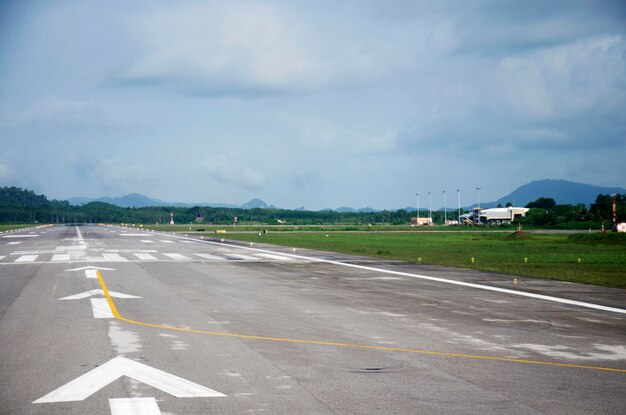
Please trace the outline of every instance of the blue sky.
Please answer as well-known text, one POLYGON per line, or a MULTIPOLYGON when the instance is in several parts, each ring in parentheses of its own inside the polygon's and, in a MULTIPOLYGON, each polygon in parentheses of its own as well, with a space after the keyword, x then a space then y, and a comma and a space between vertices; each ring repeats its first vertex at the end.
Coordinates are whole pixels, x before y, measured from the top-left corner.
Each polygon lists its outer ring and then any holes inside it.
POLYGON ((373 207, 380 209, 413 206, 416 193, 433 192, 433 208, 443 206, 443 189, 456 201, 456 188, 462 188, 462 205, 474 204, 478 185, 482 201, 495 200, 533 179, 564 179, 606 186, 626 187, 626 6, 620 1, 426 1, 410 0, 344 1, 184 1, 85 2, 69 1, 0 2, 0 184, 25 187, 54 198, 116 196, 136 192, 167 201, 243 203, 255 196, 283 208, 373 207))

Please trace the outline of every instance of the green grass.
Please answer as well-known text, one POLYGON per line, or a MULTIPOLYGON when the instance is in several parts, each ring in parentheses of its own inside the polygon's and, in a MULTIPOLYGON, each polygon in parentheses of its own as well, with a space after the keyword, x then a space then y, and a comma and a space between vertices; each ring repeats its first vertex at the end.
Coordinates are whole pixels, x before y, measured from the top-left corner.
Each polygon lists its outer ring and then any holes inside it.
POLYGON ((521 276, 528 276, 620 288, 626 288, 626 235, 600 234, 525 234, 519 239, 515 233, 473 232, 460 233, 450 232, 427 233, 421 232, 387 233, 355 232, 348 233, 336 232, 271 232, 260 237, 255 233, 227 233, 224 238, 360 255, 474 269, 521 276))
POLYGON ((0 225, 0 232, 17 229, 30 227, 34 226, 38 226, 34 224, 22 224, 10 225, 6 225, 2 224, 4 225, 0 225))
MULTIPOLYGON (((214 232, 217 230, 225 230, 229 233, 239 233, 243 232, 254 233, 265 230, 269 232, 293 232, 297 233, 310 232, 407 232, 429 232, 438 231, 445 232, 457 230, 483 232, 486 228, 469 228, 465 226, 428 226, 416 227, 408 225, 374 224, 370 225, 356 224, 316 225, 283 225, 251 224, 247 223, 234 226, 232 224, 222 225, 185 224, 171 225, 135 225, 147 229, 157 230, 167 232, 196 232, 203 229, 207 232, 214 232)), ((499 227, 487 228, 491 231, 513 230, 516 226, 510 225, 506 227, 499 227)))

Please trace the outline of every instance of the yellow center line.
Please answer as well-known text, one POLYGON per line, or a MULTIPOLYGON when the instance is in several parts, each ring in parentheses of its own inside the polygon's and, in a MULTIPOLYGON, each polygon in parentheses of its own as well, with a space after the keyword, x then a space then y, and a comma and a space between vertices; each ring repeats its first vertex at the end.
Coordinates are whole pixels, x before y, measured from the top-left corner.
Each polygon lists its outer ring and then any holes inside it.
POLYGON ((573 364, 500 357, 475 355, 458 353, 453 353, 396 347, 369 345, 350 343, 285 338, 218 332, 196 329, 181 328, 138 321, 121 316, 108 290, 100 271, 96 271, 97 276, 103 292, 111 309, 112 313, 116 319, 131 324, 167 330, 208 335, 245 339, 293 343, 353 348, 410 353, 428 355, 465 358, 472 359, 518 363, 593 370, 626 373, 626 369, 613 368, 573 364))

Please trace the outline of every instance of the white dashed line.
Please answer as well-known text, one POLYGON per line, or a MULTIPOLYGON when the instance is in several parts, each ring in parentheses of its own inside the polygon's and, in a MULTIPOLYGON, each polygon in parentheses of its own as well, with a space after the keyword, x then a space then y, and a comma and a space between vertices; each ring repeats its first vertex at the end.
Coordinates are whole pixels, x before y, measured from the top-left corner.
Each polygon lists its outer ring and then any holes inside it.
POLYGON ((257 258, 250 256, 239 254, 224 254, 225 256, 226 257, 230 259, 241 260, 257 260, 257 258))
POLYGON ((32 262, 36 260, 38 256, 39 255, 22 255, 13 262, 32 262))
POLYGON ((14 242, 10 242, 6 245, 14 245, 21 244, 21 241, 12 241, 14 242))
POLYGON ((113 314, 107 299, 105 298, 92 298, 91 301, 93 317, 97 319, 110 318, 114 318, 113 314))
POLYGON ((175 260, 190 260, 191 258, 185 256, 177 253, 164 253, 163 255, 175 260))
POLYGON ((56 254, 52 256, 52 261, 69 261, 70 259, 70 254, 56 254))
POLYGON ((194 255, 204 259, 213 260, 218 260, 225 261, 226 259, 226 258, 210 254, 198 253, 196 253, 192 255, 194 255))
POLYGON ((256 256, 266 258, 277 260, 288 261, 295 261, 293 260, 295 259, 291 258, 277 255, 260 253, 258 254, 256 254, 256 256))
POLYGON ((140 240, 140 242, 145 243, 151 244, 155 242, 154 241, 148 240, 140 240))
POLYGON ((102 256, 107 260, 116 261, 120 261, 124 262, 128 260, 118 254, 112 253, 106 253, 102 256))
POLYGON ((157 260, 157 258, 150 254, 142 253, 135 253, 133 255, 142 260, 157 260))

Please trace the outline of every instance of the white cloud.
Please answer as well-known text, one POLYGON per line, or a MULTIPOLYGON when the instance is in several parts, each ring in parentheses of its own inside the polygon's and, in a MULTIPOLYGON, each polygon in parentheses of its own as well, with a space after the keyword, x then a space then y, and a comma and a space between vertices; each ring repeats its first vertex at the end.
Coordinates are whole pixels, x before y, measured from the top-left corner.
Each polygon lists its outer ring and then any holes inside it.
MULTIPOLYGON (((387 50, 365 39, 359 39, 359 34, 337 33, 337 27, 322 31, 299 13, 268 4, 245 2, 220 2, 199 6, 178 6, 174 9, 162 10, 133 23, 137 26, 137 36, 144 41, 145 50, 120 77, 121 83, 132 84, 165 85, 191 95, 223 96, 227 95, 254 96, 273 94, 299 94, 341 85, 356 83, 377 77, 391 65, 386 51, 395 47, 390 43, 387 50)), ((351 27, 351 23, 341 20, 339 28, 351 27)), ((333 25, 333 17, 328 17, 326 24, 333 25)), ((365 26, 353 28, 363 33, 365 26)))
POLYGON ((263 187, 267 177, 262 173, 228 159, 225 155, 221 155, 210 161, 205 161, 205 172, 219 182, 230 184, 249 190, 257 190, 263 187))
POLYGON ((397 137, 396 133, 392 131, 387 131, 378 134, 369 132, 364 133, 351 128, 342 127, 332 121, 320 117, 310 116, 299 116, 283 113, 280 118, 287 124, 289 128, 295 131, 301 142, 311 147, 316 147, 323 150, 337 152, 341 154, 366 154, 395 151, 397 147, 396 141, 397 137))
POLYGON ((121 194, 129 192, 135 192, 141 189, 150 188, 154 188, 154 180, 143 165, 129 163, 118 157, 101 159, 97 161, 90 161, 81 158, 73 163, 74 170, 80 178, 89 182, 93 183, 95 187, 112 194, 121 194))
POLYGON ((543 49, 535 52, 507 57, 499 62, 495 71, 497 88, 502 92, 502 103, 520 117, 541 120, 553 118, 561 119, 584 114, 590 110, 597 111, 626 101, 623 88, 615 88, 626 83, 626 39, 619 36, 602 36, 565 45, 543 49))
POLYGON ((19 112, 3 114, 3 119, 10 124, 46 124, 61 125, 81 123, 88 119, 92 119, 100 114, 101 110, 101 106, 92 101, 69 100, 56 97, 47 97, 36 101, 19 112))

